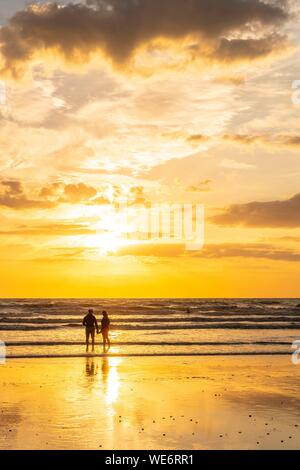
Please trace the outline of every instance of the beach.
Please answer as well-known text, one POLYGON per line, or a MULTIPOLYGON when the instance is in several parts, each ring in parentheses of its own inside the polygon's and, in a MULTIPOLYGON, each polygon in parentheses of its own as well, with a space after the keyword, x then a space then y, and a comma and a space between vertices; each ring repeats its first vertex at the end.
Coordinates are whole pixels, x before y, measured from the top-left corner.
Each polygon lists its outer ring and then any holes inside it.
POLYGON ((170 357, 100 357, 8 359, 0 368, 1 397, 0 449, 186 449, 300 449, 300 366, 293 365, 289 355, 270 356, 258 355, 254 356, 170 357))
MULTIPOLYGON (((196 450, 300 450, 300 131, 300 0, 0 0, 0 276, 0 450, 92 450, 113 453, 138 450, 168 451, 195 451, 189 463, 198 466, 196 450)), ((166 462, 140 459, 139 463, 180 465, 173 456, 166 462)), ((14 452, 5 452, 11 467, 14 452)), ((48 460, 37 455, 37 464, 48 460)), ((222 452, 217 463, 224 466, 222 452)), ((235 465, 242 465, 234 454, 235 465)))

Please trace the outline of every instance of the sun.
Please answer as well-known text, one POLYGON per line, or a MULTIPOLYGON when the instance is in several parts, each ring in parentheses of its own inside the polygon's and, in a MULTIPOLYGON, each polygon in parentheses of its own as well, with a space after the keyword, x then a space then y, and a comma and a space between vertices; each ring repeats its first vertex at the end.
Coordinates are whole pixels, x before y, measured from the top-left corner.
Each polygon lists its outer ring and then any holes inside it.
POLYGON ((110 254, 117 254, 118 250, 122 247, 127 245, 128 243, 127 239, 122 239, 119 234, 111 232, 112 233, 90 235, 82 237, 80 241, 80 246, 87 249, 87 252, 91 252, 100 256, 106 256, 110 254))

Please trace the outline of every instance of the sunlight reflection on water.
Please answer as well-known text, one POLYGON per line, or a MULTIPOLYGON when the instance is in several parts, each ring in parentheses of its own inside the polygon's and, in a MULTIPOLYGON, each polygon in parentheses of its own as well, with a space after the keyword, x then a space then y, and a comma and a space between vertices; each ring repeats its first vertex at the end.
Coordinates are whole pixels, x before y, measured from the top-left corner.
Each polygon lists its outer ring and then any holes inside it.
POLYGON ((121 358, 103 358, 102 367, 102 375, 104 387, 105 402, 109 405, 113 404, 117 399, 119 395, 119 391, 120 383, 119 378, 118 367, 121 361, 121 358))

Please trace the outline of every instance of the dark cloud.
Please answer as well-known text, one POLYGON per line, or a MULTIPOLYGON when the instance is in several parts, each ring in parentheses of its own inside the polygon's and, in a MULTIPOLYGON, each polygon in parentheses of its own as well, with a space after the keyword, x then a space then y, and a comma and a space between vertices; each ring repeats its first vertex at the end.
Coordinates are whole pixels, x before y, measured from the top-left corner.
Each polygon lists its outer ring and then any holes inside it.
POLYGON ((97 190, 94 188, 83 183, 80 183, 76 184, 68 184, 64 186, 63 195, 63 196, 62 200, 67 202, 76 203, 83 201, 89 200, 97 195, 97 190))
POLYGON ((0 30, 1 51, 4 64, 2 69, 14 75, 23 73, 23 67, 35 57, 49 50, 55 50, 67 61, 84 63, 88 61, 91 53, 101 51, 114 63, 120 65, 125 64, 133 55, 139 46, 147 44, 156 39, 165 38, 175 40, 194 36, 194 44, 190 49, 191 57, 203 54, 209 59, 215 59, 228 62, 239 59, 254 59, 268 54, 281 45, 282 37, 274 33, 289 17, 286 0, 267 2, 259 0, 104 0, 102 1, 88 1, 86 5, 80 3, 76 4, 60 5, 53 3, 32 6, 15 14, 6 26, 0 30), (244 34, 256 32, 256 39, 247 39, 244 34))
POLYGON ((234 85, 237 86, 243 85, 246 83, 246 79, 245 76, 241 75, 237 75, 235 76, 224 76, 216 77, 214 80, 215 83, 220 84, 234 85))
POLYGON ((255 135, 249 134, 226 134, 221 138, 225 141, 233 142, 238 144, 251 145, 257 143, 261 143, 267 145, 279 147, 277 146, 284 146, 294 148, 300 147, 300 136, 296 134, 285 134, 273 135, 259 134, 255 135))
POLYGON ((46 257, 32 258, 31 261, 39 263, 59 263, 61 262, 65 264, 67 262, 82 261, 84 255, 90 251, 90 250, 86 248, 81 247, 79 248, 57 248, 48 250, 50 256, 46 257))
POLYGON ((36 199, 28 198, 24 191, 22 184, 17 181, 9 180, 7 181, 2 181, 0 184, 0 206, 18 210, 19 209, 46 209, 54 207, 56 204, 51 201, 36 199))
POLYGON ((236 60, 252 60, 267 56, 277 49, 287 46, 287 42, 285 37, 277 34, 273 34, 260 39, 234 39, 230 40, 223 38, 220 42, 219 47, 216 49, 215 54, 216 59, 221 62, 230 62, 236 60))
POLYGON ((204 246, 204 248, 198 251, 185 251, 185 244, 164 244, 147 242, 124 247, 118 250, 116 255, 166 258, 181 257, 211 259, 230 258, 242 258, 267 259, 277 261, 285 261, 296 262, 300 261, 300 253, 289 250, 281 249, 269 244, 231 244, 227 243, 221 244, 209 244, 204 246))
MULTIPOLYGON (((238 258, 290 262, 300 262, 300 253, 290 250, 279 249, 271 245, 257 244, 250 245, 242 244, 214 244, 205 246, 202 250, 196 251, 186 251, 184 244, 165 244, 146 242, 120 248, 117 252, 111 252, 109 256, 129 256, 145 258, 149 258, 170 259, 174 258, 189 259, 197 259, 199 263, 201 259, 219 260, 221 258, 233 259, 238 258)), ((40 260, 41 261, 54 261, 65 260, 74 261, 79 260, 88 253, 93 254, 93 249, 88 249, 84 247, 80 247, 75 250, 62 251, 49 258, 40 260)))
POLYGON ((299 147, 300 145, 300 136, 298 135, 280 135, 278 139, 278 144, 284 145, 292 147, 299 147))
POLYGON ((132 186, 130 189, 130 193, 128 199, 128 204, 131 205, 141 205, 146 206, 146 207, 150 205, 150 202, 144 192, 144 187, 142 186, 132 186))
POLYGON ((84 183, 73 183, 67 184, 59 182, 51 183, 35 191, 36 197, 29 197, 28 192, 24 189, 22 184, 19 181, 7 180, 0 182, 0 206, 1 206, 13 209, 43 209, 52 208, 64 203, 71 204, 100 204, 100 198, 102 198, 102 204, 110 202, 102 196, 104 195, 98 193, 97 189, 84 183))
POLYGON ((220 225, 230 226, 241 225, 251 227, 287 227, 291 228, 300 227, 300 194, 298 194, 286 200, 265 202, 252 202, 244 204, 235 204, 228 207, 219 214, 210 218, 210 222, 220 225))
POLYGON ((103 196, 99 196, 95 198, 91 200, 93 201, 88 202, 88 205, 107 205, 111 204, 111 203, 108 198, 107 198, 103 196))
POLYGON ((23 195, 19 197, 12 197, 8 195, 0 195, 0 206, 18 210, 19 209, 49 209, 55 207, 55 203, 49 201, 45 201, 30 199, 23 195))
POLYGON ((6 188, 6 191, 5 191, 7 195, 18 195, 22 193, 23 193, 23 187, 21 182, 20 181, 8 180, 9 181, 4 181, 1 183, 4 188, 6 188))
POLYGON ((262 259, 267 259, 277 261, 288 261, 295 262, 300 261, 300 252, 296 252, 291 250, 282 249, 268 244, 235 244, 216 244, 214 245, 209 245, 204 248, 203 256, 206 258, 234 258, 238 257, 262 259))
POLYGON ((212 135, 192 134, 186 138, 186 142, 196 146, 203 143, 211 141, 220 142, 220 141, 238 144, 241 145, 247 145, 262 144, 273 147, 288 147, 291 149, 297 149, 300 145, 300 136, 296 134, 234 134, 212 135))
POLYGON ((96 230, 89 229, 89 228, 82 224, 56 223, 51 223, 47 224, 30 226, 20 226, 15 229, 11 230, 0 231, 0 235, 6 235, 29 236, 62 236, 91 235, 96 234, 96 230))
POLYGON ((222 137, 224 141, 232 142, 240 144, 249 145, 259 142, 265 141, 265 137, 263 136, 256 135, 238 134, 226 134, 222 137))
POLYGON ((109 203, 109 201, 101 195, 99 195, 97 189, 84 183, 73 183, 69 184, 61 183, 52 183, 40 189, 40 197, 53 200, 59 203, 66 203, 73 204, 80 203, 90 205, 94 204, 96 205, 100 204, 109 203))
POLYGON ((198 192, 206 192, 211 191, 210 185, 212 182, 212 180, 208 179, 201 181, 198 184, 194 184, 186 187, 185 190, 187 192, 197 193, 198 192))
POLYGON ((206 135, 200 134, 195 134, 188 136, 186 139, 187 142, 193 145, 197 145, 200 144, 205 143, 211 139, 211 137, 206 135))
POLYGON ((44 187, 42 187, 39 194, 41 198, 46 198, 53 197, 57 196, 58 192, 61 190, 62 186, 62 184, 60 183, 52 183, 51 185, 44 187))

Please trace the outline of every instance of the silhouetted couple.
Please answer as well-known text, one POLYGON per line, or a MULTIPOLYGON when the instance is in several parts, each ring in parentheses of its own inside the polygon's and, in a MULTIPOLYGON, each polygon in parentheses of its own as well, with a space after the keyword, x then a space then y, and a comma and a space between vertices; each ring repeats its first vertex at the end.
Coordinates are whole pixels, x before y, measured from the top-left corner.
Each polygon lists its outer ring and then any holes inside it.
POLYGON ((89 339, 91 336, 92 346, 92 351, 94 351, 95 339, 95 332, 102 334, 103 342, 103 351, 107 353, 110 347, 109 331, 110 321, 107 312, 103 310, 102 314, 103 316, 101 322, 101 330, 99 331, 98 323, 92 309, 88 309, 88 314, 84 317, 83 321, 83 325, 86 329, 86 353, 89 349, 89 339), (106 347, 107 344, 107 349, 106 347))

